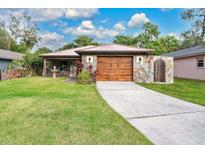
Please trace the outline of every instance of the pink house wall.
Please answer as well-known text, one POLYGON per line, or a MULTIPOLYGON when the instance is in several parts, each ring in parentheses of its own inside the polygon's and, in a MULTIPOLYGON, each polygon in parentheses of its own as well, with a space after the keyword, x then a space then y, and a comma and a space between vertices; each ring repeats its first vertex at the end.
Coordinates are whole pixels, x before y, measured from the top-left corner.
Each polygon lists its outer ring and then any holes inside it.
MULTIPOLYGON (((187 57, 189 58, 185 58, 175 59, 174 62, 174 76, 177 77, 192 79, 205 80, 205 67, 203 68, 197 68, 196 57, 187 57)), ((205 54, 204 56, 204 61, 205 59, 205 54)))

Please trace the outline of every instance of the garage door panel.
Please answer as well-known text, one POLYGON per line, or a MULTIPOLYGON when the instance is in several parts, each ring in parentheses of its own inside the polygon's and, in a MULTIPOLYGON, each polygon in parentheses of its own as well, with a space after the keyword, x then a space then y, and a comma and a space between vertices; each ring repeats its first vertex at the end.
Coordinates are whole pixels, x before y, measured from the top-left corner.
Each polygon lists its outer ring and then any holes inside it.
POLYGON ((111 81, 132 81, 133 75, 133 66, 132 57, 98 57, 97 60, 97 74, 96 79, 98 80, 111 81))

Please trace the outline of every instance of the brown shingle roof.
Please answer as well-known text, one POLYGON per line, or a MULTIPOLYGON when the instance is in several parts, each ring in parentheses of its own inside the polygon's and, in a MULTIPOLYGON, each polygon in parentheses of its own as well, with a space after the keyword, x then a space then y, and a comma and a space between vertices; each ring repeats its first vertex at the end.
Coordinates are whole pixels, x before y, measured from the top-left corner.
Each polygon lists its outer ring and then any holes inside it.
POLYGON ((23 59, 21 58, 25 55, 23 54, 11 51, 0 49, 0 59, 16 60, 18 60, 23 59))

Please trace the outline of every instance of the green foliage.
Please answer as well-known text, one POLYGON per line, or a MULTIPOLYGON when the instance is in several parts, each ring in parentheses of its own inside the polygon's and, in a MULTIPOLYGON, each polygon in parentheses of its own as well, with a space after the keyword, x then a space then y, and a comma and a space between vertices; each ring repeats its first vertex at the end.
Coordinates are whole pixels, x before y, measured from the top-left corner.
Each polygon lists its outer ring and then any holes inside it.
POLYGON ((160 32, 158 26, 151 23, 152 22, 148 22, 144 24, 143 27, 143 31, 145 32, 140 33, 138 36, 137 35, 135 39, 137 44, 138 44, 138 46, 142 47, 149 48, 151 43, 152 43, 156 40, 158 39, 160 32))
POLYGON ((40 39, 37 35, 37 31, 39 30, 36 24, 32 21, 30 16, 28 16, 26 12, 21 16, 17 17, 11 14, 10 13, 9 26, 9 30, 11 34, 11 37, 15 40, 20 40, 21 45, 22 44, 25 44, 26 48, 31 50, 33 47, 40 39))
POLYGON ((14 60, 8 65, 8 69, 12 70, 16 68, 18 68, 23 66, 23 64, 21 60, 14 60))
POLYGON ((90 45, 99 45, 99 43, 94 41, 95 40, 87 36, 80 36, 72 42, 78 47, 90 45))
POLYGON ((205 106, 205 99, 204 95, 205 87, 205 82, 203 81, 194 80, 184 79, 180 79, 176 78, 173 84, 151 84, 141 83, 139 84, 147 88, 163 93, 170 96, 185 100, 191 102, 201 105, 205 106))
POLYGON ((78 82, 81 83, 88 83, 92 81, 92 77, 89 71, 85 70, 82 70, 78 76, 77 77, 78 82))
POLYGON ((134 40, 135 41, 133 36, 119 35, 115 37, 113 41, 114 43, 126 45, 134 45, 135 44, 134 40))
POLYGON ((25 54, 25 53, 29 51, 29 49, 26 45, 26 44, 22 42, 18 44, 17 45, 16 41, 12 41, 11 44, 10 50, 13 51, 25 54))
POLYGON ((9 50, 10 48, 10 41, 11 39, 5 28, 4 29, 3 25, 0 24, 0 49, 2 49, 9 50))
POLYGON ((149 23, 145 23, 143 27, 143 32, 136 36, 135 37, 131 36, 122 35, 116 36, 114 40, 112 41, 115 43, 140 47, 149 48, 150 48, 155 50, 151 53, 155 55, 160 55, 168 52, 176 50, 179 48, 180 42, 178 39, 173 36, 169 36, 169 35, 161 37, 160 36, 159 37, 160 33, 158 26, 148 22, 149 23))
POLYGON ((45 47, 41 47, 43 48, 39 48, 39 49, 35 51, 35 54, 39 54, 38 55, 51 52, 53 51, 45 47))
POLYGON ((165 54, 165 53, 174 51, 178 49, 180 45, 180 41, 173 36, 169 36, 170 35, 166 36, 160 37, 158 39, 154 41, 150 44, 149 48, 154 49, 153 53, 151 54, 158 55, 165 54))
POLYGON ((197 8, 193 9, 186 9, 182 12, 181 17, 183 20, 187 21, 191 21, 193 23, 191 29, 188 30, 182 33, 181 35, 183 39, 183 40, 181 48, 185 48, 201 44, 202 43, 204 43, 205 37, 205 9, 203 8, 197 8))
POLYGON ((58 51, 69 49, 76 48, 78 46, 76 45, 72 42, 73 43, 68 43, 63 46, 63 47, 58 49, 58 51))
POLYGON ((42 72, 43 64, 43 60, 41 56, 40 58, 40 54, 50 52, 50 50, 46 48, 40 48, 40 49, 33 53, 31 52, 26 52, 25 55, 24 55, 22 60, 18 60, 12 61, 12 62, 9 67, 10 69, 18 67, 21 67, 28 70, 30 72, 30 76, 37 75, 41 74, 42 72))
POLYGON ((101 44, 95 41, 93 41, 95 40, 87 36, 80 36, 74 40, 70 43, 65 44, 63 47, 58 49, 58 51, 69 49, 79 47, 91 45, 96 45, 96 46, 101 44))
POLYGON ((18 17, 11 14, 10 13, 10 18, 8 21, 8 26, 9 27, 5 28, 5 25, 2 21, 0 24, 0 48, 22 53, 25 53, 31 50, 33 47, 40 39, 37 35, 37 31, 39 30, 35 23, 30 19, 32 18, 25 13, 24 12, 23 16, 18 16, 18 17), (18 44, 17 42, 18 40, 18 44))

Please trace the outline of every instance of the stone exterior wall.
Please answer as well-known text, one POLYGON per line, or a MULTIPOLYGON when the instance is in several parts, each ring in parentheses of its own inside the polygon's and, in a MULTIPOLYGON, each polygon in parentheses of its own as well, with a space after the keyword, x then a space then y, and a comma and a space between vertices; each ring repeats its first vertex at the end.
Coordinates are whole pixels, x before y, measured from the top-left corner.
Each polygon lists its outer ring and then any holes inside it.
MULTIPOLYGON (((166 82, 164 83, 173 83, 173 57, 155 56, 137 55, 135 56, 133 56, 133 78, 134 82, 139 82, 150 83, 154 82, 154 64, 155 60, 160 59, 164 60, 166 65, 165 72, 165 78, 166 82), (141 59, 141 61, 138 60, 141 59)), ((92 66, 92 71, 95 72, 97 68, 97 56, 95 55, 82 55, 82 59, 83 69, 88 69, 91 64, 92 66), (92 60, 89 62, 88 58, 91 57, 92 60)))
POLYGON ((164 60, 165 64, 165 78, 166 82, 164 83, 173 83, 173 59, 172 57, 156 56, 144 56, 141 55, 137 56, 133 56, 133 80, 136 82, 141 82, 150 83, 154 82, 154 64, 155 60, 160 59, 164 60))
POLYGON ((97 56, 95 55, 82 55, 82 59, 83 69, 88 69, 91 64, 92 66, 92 70, 93 72, 96 71, 97 67, 97 56), (89 57, 90 58, 93 60, 89 62, 87 61, 89 57))

